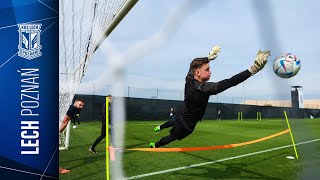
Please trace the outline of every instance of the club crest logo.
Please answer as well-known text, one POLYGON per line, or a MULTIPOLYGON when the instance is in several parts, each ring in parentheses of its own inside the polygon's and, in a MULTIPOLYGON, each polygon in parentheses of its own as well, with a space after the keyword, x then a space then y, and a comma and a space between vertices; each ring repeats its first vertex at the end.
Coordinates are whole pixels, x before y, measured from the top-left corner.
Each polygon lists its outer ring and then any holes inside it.
POLYGON ((30 60, 41 56, 42 54, 40 51, 42 47, 40 43, 41 27, 42 24, 35 24, 29 23, 27 24, 18 24, 19 30, 19 43, 18 47, 19 51, 18 52, 18 56, 30 60))

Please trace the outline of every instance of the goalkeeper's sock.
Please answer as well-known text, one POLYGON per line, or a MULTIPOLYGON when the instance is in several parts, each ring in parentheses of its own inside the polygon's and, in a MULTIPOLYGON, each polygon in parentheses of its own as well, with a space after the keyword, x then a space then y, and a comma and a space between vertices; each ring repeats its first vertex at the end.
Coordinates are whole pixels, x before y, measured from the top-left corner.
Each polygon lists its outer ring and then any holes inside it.
POLYGON ((178 138, 176 138, 172 135, 171 134, 169 135, 164 137, 157 142, 155 143, 155 147, 157 147, 157 148, 165 145, 170 143, 171 142, 176 140, 178 138))
POLYGON ((154 142, 150 142, 149 145, 150 148, 156 148, 155 145, 155 143, 154 142))
POLYGON ((160 130, 167 128, 172 127, 176 121, 174 117, 173 119, 171 119, 167 121, 163 124, 159 126, 160 130))
POLYGON ((160 127, 161 126, 158 126, 154 128, 154 131, 157 132, 161 130, 160 127))

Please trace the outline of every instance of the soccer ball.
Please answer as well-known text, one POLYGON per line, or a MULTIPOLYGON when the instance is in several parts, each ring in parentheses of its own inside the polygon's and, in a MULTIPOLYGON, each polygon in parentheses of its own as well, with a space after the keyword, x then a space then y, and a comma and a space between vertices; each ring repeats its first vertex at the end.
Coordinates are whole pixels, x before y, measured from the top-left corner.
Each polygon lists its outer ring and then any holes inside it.
POLYGON ((296 75, 299 71, 301 67, 300 59, 295 55, 291 53, 283 53, 282 55, 275 59, 274 63, 273 64, 273 70, 277 76, 281 77, 282 78, 290 78, 296 75))
POLYGON ((78 127, 75 125, 74 124, 73 129, 76 129, 78 127))

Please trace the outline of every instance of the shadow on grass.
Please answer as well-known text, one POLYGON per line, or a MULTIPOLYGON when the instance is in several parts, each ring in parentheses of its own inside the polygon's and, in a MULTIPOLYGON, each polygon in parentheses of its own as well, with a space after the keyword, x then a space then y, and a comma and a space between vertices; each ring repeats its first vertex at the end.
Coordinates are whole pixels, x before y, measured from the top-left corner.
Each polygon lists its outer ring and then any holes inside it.
MULTIPOLYGON (((84 148, 89 149, 92 145, 93 144, 95 139, 91 142, 93 143, 87 143, 84 145, 85 144, 79 145, 70 146, 69 150, 70 148, 70 150, 83 149, 84 148)), ((105 144, 105 141, 103 140, 97 145, 104 144, 105 144)))
MULTIPOLYGON (((136 137, 132 138, 140 141, 143 143, 138 143, 126 146, 126 149, 135 148, 137 148, 143 145, 145 146, 143 147, 148 147, 148 143, 149 143, 147 140, 136 137)), ((134 153, 138 152, 136 151, 125 151, 125 152, 126 155, 134 153)))
POLYGON ((75 179, 80 180, 89 180, 87 179, 94 180, 99 180, 106 179, 105 177, 106 173, 105 169, 101 170, 95 170, 94 174, 90 173, 87 173, 79 177, 77 177, 75 178, 72 173, 74 172, 71 171, 70 173, 62 175, 60 175, 59 179, 67 180, 71 179, 71 180, 75 179))
MULTIPOLYGON (((179 172, 170 173, 167 177, 172 175, 173 174, 177 174, 186 177, 186 179, 191 179, 196 178, 203 179, 201 178, 222 179, 238 178, 241 179, 257 179, 276 180, 280 180, 281 178, 274 177, 263 174, 259 172, 252 171, 245 168, 250 166, 276 157, 284 154, 286 153, 282 153, 262 159, 249 163, 250 162, 238 163, 239 164, 233 163, 227 163, 219 162, 215 163, 225 167, 225 169, 221 168, 215 168, 207 166, 197 167, 192 168, 195 169, 199 169, 202 173, 179 172), (241 173, 245 173, 249 175, 241 175, 241 173)), ((207 158, 203 157, 189 153, 184 152, 184 154, 198 158, 204 160, 208 162, 214 160, 207 158)))
POLYGON ((65 161, 62 163, 69 163, 75 161, 82 161, 78 163, 76 163, 78 164, 70 167, 65 167, 70 169, 79 167, 83 165, 86 165, 97 162, 98 161, 103 161, 105 164, 105 153, 100 153, 102 154, 95 154, 95 155, 93 154, 88 157, 75 159, 69 161, 65 161))
POLYGON ((79 180, 89 180, 87 179, 94 180, 101 180, 106 179, 106 173, 105 169, 103 170, 99 170, 95 171, 95 174, 100 174, 100 173, 105 175, 102 177, 97 177, 95 178, 91 175, 93 174, 87 174, 76 179, 79 180))
MULTIPOLYGON (((92 158, 93 159, 99 159, 99 157, 105 157, 106 154, 104 153, 106 152, 100 151, 99 150, 97 154, 94 154, 88 151, 88 150, 83 152, 84 153, 86 153, 88 157, 84 157, 82 156, 79 158, 74 158, 71 160, 63 161, 62 159, 61 163, 69 163, 75 161, 81 161, 83 160, 92 158)), ((77 157, 76 155, 75 157, 77 157)))

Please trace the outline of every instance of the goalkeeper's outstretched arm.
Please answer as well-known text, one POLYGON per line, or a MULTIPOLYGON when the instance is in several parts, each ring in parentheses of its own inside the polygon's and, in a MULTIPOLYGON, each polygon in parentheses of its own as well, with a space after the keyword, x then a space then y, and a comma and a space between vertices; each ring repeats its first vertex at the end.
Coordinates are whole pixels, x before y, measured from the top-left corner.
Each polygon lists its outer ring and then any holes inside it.
POLYGON ((271 55, 270 52, 271 51, 263 51, 259 50, 256 57, 255 58, 253 65, 248 68, 248 70, 246 70, 228 79, 223 80, 216 83, 212 82, 208 82, 203 86, 203 90, 213 95, 217 94, 231 87, 235 86, 244 81, 264 68, 264 67, 267 62, 267 58, 271 55))

